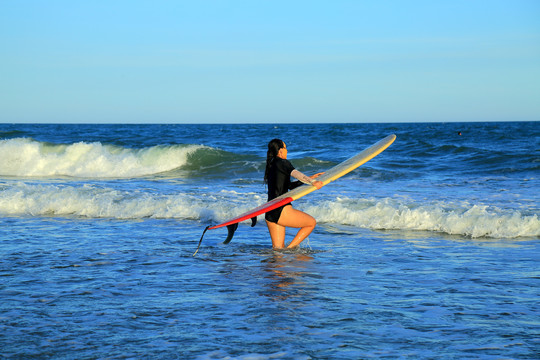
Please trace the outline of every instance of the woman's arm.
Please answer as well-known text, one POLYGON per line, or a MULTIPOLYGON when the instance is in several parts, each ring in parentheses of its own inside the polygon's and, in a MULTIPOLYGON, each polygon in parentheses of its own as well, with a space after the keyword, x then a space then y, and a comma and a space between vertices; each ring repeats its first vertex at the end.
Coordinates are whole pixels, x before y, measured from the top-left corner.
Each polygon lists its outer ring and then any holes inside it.
POLYGON ((319 189, 323 186, 322 182, 313 179, 319 176, 324 173, 319 173, 314 175, 311 177, 308 176, 295 169, 291 172, 291 176, 306 184, 312 185, 319 189))

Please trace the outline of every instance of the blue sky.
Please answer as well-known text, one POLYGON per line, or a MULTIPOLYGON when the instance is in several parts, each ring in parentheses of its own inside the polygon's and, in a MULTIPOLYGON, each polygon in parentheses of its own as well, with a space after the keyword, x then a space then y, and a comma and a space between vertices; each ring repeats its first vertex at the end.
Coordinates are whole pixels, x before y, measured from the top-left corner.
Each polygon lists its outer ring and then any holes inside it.
POLYGON ((0 0, 0 122, 146 122, 225 123, 246 122, 391 122, 414 121, 540 121, 540 0, 397 1, 262 1, 140 1, 0 0))

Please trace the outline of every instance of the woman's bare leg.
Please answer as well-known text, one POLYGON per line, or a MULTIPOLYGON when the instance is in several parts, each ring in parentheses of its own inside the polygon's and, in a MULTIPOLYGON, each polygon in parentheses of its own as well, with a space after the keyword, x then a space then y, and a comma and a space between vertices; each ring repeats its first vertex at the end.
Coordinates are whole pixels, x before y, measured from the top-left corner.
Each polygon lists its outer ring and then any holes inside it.
MULTIPOLYGON (((287 227, 300 228, 300 229, 287 248, 293 248, 297 246, 312 232, 316 225, 316 220, 311 216, 301 211, 295 209, 291 206, 285 206, 282 212, 277 224, 278 226, 287 227)), ((285 232, 283 227, 283 243, 284 239, 285 232)), ((273 243, 274 245, 274 241, 272 238, 273 243)))
POLYGON ((272 222, 266 221, 268 227, 272 242, 272 245, 274 249, 280 249, 284 248, 285 238, 285 227, 272 222))

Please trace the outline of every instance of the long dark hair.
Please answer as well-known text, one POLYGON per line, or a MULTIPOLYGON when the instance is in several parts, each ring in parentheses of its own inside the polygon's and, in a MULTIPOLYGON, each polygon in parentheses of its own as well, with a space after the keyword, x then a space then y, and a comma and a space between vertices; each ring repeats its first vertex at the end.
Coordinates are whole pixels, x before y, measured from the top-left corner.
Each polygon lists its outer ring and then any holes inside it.
POLYGON ((271 164, 274 158, 276 158, 280 149, 284 147, 284 142, 281 140, 276 138, 276 139, 271 140, 268 144, 267 158, 266 163, 266 167, 264 177, 264 183, 267 184, 268 182, 268 175, 271 164))

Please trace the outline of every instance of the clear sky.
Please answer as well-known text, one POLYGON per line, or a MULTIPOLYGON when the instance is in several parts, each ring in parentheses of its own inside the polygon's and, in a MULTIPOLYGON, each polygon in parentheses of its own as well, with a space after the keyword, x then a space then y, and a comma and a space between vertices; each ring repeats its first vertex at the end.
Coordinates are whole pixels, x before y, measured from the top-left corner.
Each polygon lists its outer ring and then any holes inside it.
POLYGON ((231 1, 209 0, 171 1, 103 0, 82 1, 66 0, 0 0, 0 122, 182 122, 189 123, 212 122, 355 122, 540 120, 540 0, 425 0, 366 1, 268 0, 231 1))

